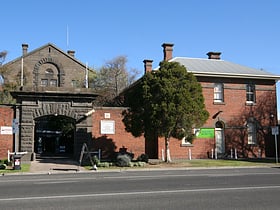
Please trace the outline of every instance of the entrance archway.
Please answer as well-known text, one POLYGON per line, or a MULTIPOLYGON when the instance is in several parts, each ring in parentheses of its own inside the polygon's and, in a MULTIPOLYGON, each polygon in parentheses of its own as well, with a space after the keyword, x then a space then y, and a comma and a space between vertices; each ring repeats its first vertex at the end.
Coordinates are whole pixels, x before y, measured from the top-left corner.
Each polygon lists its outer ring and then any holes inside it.
POLYGON ((61 115, 48 115, 35 119, 35 132, 34 151, 37 155, 42 156, 62 156, 73 157, 74 149, 75 120, 71 118, 61 115))

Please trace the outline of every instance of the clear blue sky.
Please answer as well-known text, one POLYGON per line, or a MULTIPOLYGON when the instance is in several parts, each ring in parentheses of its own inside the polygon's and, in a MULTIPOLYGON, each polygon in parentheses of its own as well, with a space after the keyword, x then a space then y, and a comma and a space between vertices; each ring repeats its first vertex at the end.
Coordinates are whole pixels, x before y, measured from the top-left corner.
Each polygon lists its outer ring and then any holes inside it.
MULTIPOLYGON (((8 50, 7 62, 21 56, 21 43, 29 43, 29 51, 51 42, 64 51, 71 50, 76 50, 76 58, 92 67, 98 67, 117 56, 124 55, 128 57, 128 67, 137 69, 143 73, 143 59, 153 59, 155 68, 163 58, 161 44, 165 42, 174 43, 174 56, 180 56, 206 58, 207 51, 222 51, 222 59, 243 65, 268 71, 280 75, 280 0, 274 0, 152 0, 65 0, 50 0, 46 1, 32 0, 10 0, 1 2, 1 17, 0 51, 8 50), (67 26, 68 28, 68 45, 67 42, 67 26)), ((278 93, 278 104, 280 105, 278 93)))

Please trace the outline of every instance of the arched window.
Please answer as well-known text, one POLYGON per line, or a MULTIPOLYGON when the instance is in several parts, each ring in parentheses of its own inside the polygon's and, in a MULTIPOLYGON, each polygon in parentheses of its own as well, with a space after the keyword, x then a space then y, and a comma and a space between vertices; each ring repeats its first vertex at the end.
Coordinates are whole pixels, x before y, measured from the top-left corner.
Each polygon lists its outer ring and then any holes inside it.
POLYGON ((41 80, 41 86, 48 87, 46 86, 56 87, 58 86, 57 77, 55 74, 53 69, 49 67, 45 69, 44 75, 41 80))

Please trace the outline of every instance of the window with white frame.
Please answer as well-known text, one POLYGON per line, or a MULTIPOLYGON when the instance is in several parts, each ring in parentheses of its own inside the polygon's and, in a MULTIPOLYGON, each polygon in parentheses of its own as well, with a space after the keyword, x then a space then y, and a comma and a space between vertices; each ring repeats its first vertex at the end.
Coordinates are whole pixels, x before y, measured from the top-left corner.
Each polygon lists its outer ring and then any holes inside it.
POLYGON ((223 102, 224 100, 223 94, 224 96, 223 90, 224 88, 222 83, 215 83, 214 86, 214 102, 223 102))
POLYGON ((255 85, 253 84, 247 84, 246 87, 246 103, 255 103, 255 85))
POLYGON ((248 122, 247 126, 248 138, 248 144, 257 144, 256 131, 256 123, 254 122, 248 122))

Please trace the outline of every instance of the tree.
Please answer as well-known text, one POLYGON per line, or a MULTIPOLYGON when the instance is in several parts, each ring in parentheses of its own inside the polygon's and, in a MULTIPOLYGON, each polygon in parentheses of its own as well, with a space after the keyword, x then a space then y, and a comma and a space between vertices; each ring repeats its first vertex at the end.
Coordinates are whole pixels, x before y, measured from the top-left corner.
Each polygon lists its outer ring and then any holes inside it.
POLYGON ((101 105, 112 104, 115 97, 119 95, 119 93, 127 87, 133 82, 134 82, 137 74, 138 74, 137 70, 133 69, 129 72, 126 65, 127 63, 127 58, 124 56, 119 56, 109 61, 103 66, 100 69, 97 73, 95 78, 93 82, 93 89, 98 92, 103 96, 96 101, 101 105))
POLYGON ((2 66, 2 65, 5 60, 7 53, 7 51, 4 51, 0 52, 0 66, 2 66))
POLYGON ((189 140, 193 138, 192 129, 200 127, 205 123, 209 116, 209 114, 205 108, 204 100, 200 83, 198 83, 195 76, 187 71, 185 67, 176 62, 170 62, 164 61, 160 63, 160 68, 156 71, 148 72, 140 81, 137 85, 136 85, 125 94, 125 103, 129 108, 123 112, 123 121, 126 127, 126 130, 136 137, 140 136, 144 134, 145 138, 149 138, 154 135, 160 137, 164 137, 166 147, 165 151, 166 161, 171 162, 169 145, 171 136, 179 140, 186 136, 189 140))

